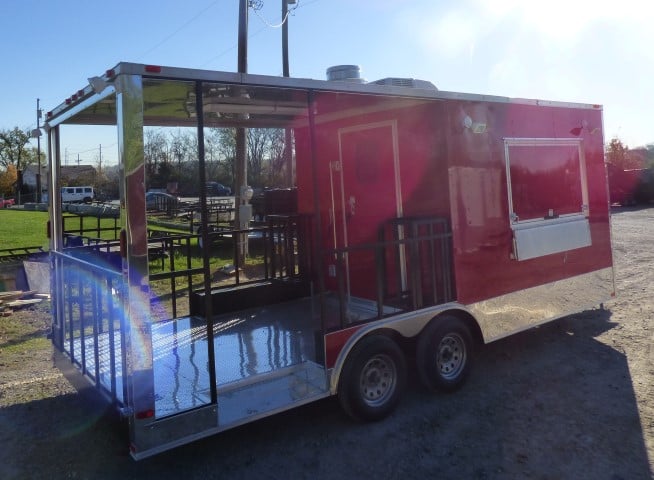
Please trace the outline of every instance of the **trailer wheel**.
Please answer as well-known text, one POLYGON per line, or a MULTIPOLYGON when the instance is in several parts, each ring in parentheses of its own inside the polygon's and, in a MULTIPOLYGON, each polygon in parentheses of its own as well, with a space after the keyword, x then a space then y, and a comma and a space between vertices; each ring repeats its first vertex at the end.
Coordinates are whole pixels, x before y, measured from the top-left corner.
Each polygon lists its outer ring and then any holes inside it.
POLYGON ((376 335, 364 339, 355 346, 345 363, 339 379, 338 397, 342 407, 353 419, 364 421, 373 421, 382 419, 392 413, 398 404, 406 384, 406 363, 403 353, 394 341, 384 336, 376 335))
POLYGON ((472 338, 468 327, 460 320, 452 316, 445 316, 431 322, 420 335, 417 342, 416 357, 418 370, 421 381, 431 391, 451 392, 461 387, 465 382, 470 371, 472 359, 472 338))

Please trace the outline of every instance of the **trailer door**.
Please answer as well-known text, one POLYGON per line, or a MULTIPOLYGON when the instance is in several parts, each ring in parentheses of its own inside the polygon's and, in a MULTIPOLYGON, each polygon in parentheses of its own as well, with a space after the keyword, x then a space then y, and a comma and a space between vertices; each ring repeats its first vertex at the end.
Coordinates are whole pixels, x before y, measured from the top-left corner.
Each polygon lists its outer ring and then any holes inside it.
MULTIPOLYGON (((339 162, 332 162, 330 173, 333 218, 331 234, 336 248, 349 248, 364 245, 371 245, 377 242, 379 229, 384 223, 390 219, 402 216, 401 192, 398 148, 397 125, 395 120, 391 120, 342 128, 338 129, 339 153, 339 162)), ((371 248, 349 250, 345 258, 345 278, 348 297, 355 296, 370 299, 376 299, 375 264, 375 251, 371 248)))

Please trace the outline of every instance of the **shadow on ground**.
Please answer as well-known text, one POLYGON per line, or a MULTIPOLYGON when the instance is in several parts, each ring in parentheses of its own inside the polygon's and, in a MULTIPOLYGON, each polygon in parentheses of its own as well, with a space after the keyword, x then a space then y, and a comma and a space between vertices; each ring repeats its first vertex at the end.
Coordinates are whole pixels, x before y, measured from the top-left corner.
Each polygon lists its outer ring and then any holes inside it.
POLYGON ((382 422, 362 425, 351 422, 341 412, 335 399, 325 400, 204 439, 136 463, 127 453, 128 438, 125 426, 108 415, 99 413, 83 395, 67 395, 0 409, 0 478, 154 478, 158 479, 257 478, 283 479, 372 478, 460 478, 481 479, 526 478, 549 479, 648 479, 652 478, 629 367, 625 355, 596 338, 614 327, 609 310, 591 310, 496 342, 483 349, 469 383, 456 394, 435 396, 421 390, 414 377, 399 411, 382 422))

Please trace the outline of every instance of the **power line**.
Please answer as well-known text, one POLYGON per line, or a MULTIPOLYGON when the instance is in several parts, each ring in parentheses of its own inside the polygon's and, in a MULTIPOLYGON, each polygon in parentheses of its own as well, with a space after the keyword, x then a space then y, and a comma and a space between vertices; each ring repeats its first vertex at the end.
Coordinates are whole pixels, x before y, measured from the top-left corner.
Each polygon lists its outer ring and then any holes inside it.
MULTIPOLYGON (((253 38, 269 28, 277 28, 282 26, 288 20, 288 14, 300 8, 303 8, 319 1, 320 0, 304 0, 301 2, 297 0, 297 4, 290 10, 282 21, 277 25, 271 25, 262 17, 258 14, 256 8, 255 11, 264 24, 261 28, 252 33, 248 34, 248 38, 253 38)), ((204 63, 200 65, 200 68, 205 67, 220 58, 236 49, 238 45, 235 43, 228 48, 224 50, 217 55, 209 59, 204 63)))
MULTIPOLYGON (((93 147, 85 150, 74 152, 69 152, 70 155, 78 155, 96 151, 100 148, 97 147, 93 147)), ((113 147, 117 145, 117 142, 113 142, 115 143, 109 144, 110 145, 105 144, 105 148, 109 148, 113 147)))
MULTIPOLYGON (((211 58, 201 65, 199 67, 204 67, 237 48, 237 43, 234 44, 217 55, 211 58)), ((252 34, 248 34, 248 38, 252 38, 256 36, 268 28, 264 26, 252 34)))
POLYGON ((142 54, 136 59, 140 60, 141 59, 165 43, 185 28, 190 24, 196 20, 207 11, 217 4, 218 4, 220 0, 216 0, 196 14, 177 29, 151 48, 142 54))
POLYGON ((270 28, 279 28, 283 26, 286 22, 290 14, 300 6, 300 0, 297 0, 297 2, 293 8, 289 9, 284 17, 279 24, 272 24, 259 13, 260 8, 253 8, 254 12, 265 25, 270 28))

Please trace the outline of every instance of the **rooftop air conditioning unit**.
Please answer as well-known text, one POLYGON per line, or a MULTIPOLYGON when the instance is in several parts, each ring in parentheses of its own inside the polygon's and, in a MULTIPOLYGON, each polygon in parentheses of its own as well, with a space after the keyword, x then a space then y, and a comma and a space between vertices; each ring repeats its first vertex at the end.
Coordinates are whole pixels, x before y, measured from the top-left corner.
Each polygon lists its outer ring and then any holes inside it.
POLYGON ((428 81, 410 78, 387 77, 382 79, 371 82, 369 83, 380 85, 384 85, 395 86, 419 89, 438 90, 436 86, 432 83, 428 81))

